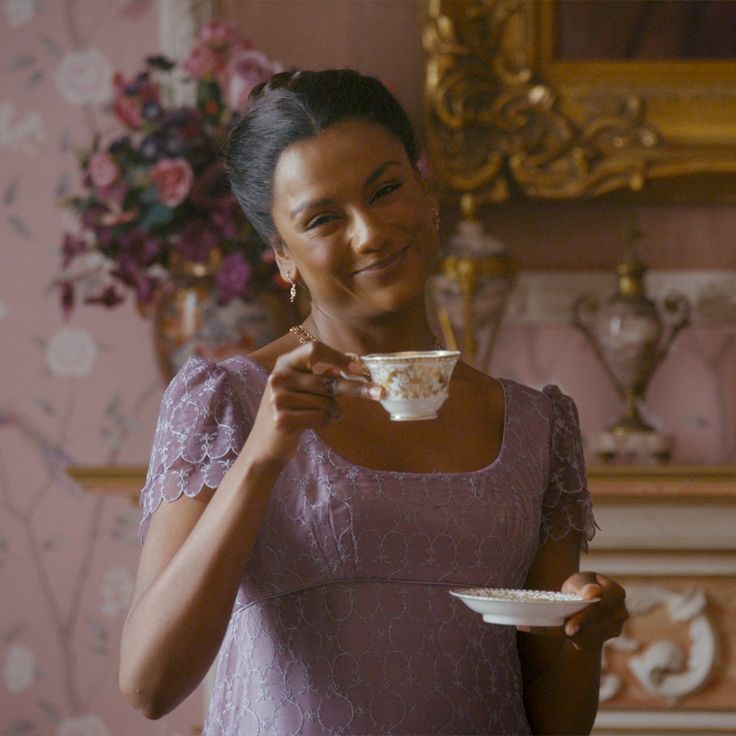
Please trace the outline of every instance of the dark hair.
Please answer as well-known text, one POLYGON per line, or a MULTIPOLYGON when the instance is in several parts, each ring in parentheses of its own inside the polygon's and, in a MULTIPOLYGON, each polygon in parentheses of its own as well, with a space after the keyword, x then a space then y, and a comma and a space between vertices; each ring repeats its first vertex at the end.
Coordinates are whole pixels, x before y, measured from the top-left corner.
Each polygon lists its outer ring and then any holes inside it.
POLYGON ((232 189, 247 218, 262 238, 269 244, 276 232, 271 213, 272 205, 273 175, 281 152, 295 142, 315 136, 325 129, 343 120, 356 119, 376 123, 395 135, 403 145, 411 163, 416 165, 419 155, 417 141, 408 117, 398 101, 379 80, 348 69, 330 69, 321 71, 282 72, 273 76, 270 81, 255 88, 251 94, 247 110, 230 131, 224 149, 225 166, 232 189))

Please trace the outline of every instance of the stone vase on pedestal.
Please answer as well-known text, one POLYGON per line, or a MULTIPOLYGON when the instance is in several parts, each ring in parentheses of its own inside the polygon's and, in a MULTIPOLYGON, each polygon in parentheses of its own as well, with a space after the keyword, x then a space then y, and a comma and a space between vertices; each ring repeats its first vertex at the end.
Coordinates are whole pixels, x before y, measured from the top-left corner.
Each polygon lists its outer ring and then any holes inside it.
POLYGON ((690 305, 683 295, 670 295, 659 306, 646 296, 644 281, 645 268, 632 249, 617 266, 617 291, 601 306, 594 297, 583 295, 573 304, 573 322, 585 334, 625 403, 625 413, 606 431, 593 438, 594 450, 603 461, 626 460, 642 463, 666 461, 670 456, 673 438, 658 431, 642 415, 640 408, 648 385, 654 373, 666 356, 677 333, 689 323, 690 305))

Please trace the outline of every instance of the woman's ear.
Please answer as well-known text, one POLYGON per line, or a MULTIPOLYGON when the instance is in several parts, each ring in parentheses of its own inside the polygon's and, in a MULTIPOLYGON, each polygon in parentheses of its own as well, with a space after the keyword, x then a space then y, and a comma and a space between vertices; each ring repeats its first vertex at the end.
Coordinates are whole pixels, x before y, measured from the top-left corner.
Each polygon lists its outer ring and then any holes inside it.
POLYGON ((270 239, 270 244, 274 252, 276 262, 282 278, 287 281, 294 281, 296 278, 296 268, 288 248, 278 234, 274 236, 270 239))

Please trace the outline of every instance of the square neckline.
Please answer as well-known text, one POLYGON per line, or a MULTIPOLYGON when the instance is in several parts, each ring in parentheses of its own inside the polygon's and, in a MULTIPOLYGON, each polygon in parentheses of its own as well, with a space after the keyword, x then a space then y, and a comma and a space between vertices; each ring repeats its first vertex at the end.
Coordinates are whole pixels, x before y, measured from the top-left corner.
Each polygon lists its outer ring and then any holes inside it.
MULTIPOLYGON (((349 469, 354 469, 362 473, 407 478, 423 478, 435 476, 450 477, 458 477, 478 475, 490 472, 495 466, 501 462, 505 454, 508 442, 510 405, 509 392, 511 382, 506 379, 488 376, 502 387, 503 395, 503 424, 501 441, 496 456, 488 463, 480 468, 464 471, 406 471, 371 468, 352 461, 340 454, 330 445, 311 427, 304 431, 311 439, 310 444, 320 445, 330 458, 334 465, 349 469)), ((269 377, 269 371, 260 363, 247 355, 235 357, 248 363, 255 367, 265 380, 269 377)))

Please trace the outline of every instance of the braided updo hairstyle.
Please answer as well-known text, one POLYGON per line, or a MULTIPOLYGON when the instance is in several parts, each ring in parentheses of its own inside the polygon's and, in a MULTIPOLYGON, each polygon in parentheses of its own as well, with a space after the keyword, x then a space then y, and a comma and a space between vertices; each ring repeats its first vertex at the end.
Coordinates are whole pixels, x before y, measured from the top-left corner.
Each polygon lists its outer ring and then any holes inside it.
POLYGON ((402 143, 411 163, 416 165, 419 155, 417 141, 409 119, 400 104, 379 80, 348 69, 330 69, 321 71, 282 72, 273 76, 269 82, 258 85, 251 93, 247 110, 230 131, 224 150, 225 166, 232 189, 247 218, 265 242, 273 244, 277 232, 271 215, 274 172, 282 151, 295 142, 315 136, 330 126, 345 120, 361 120, 381 125, 402 143))

